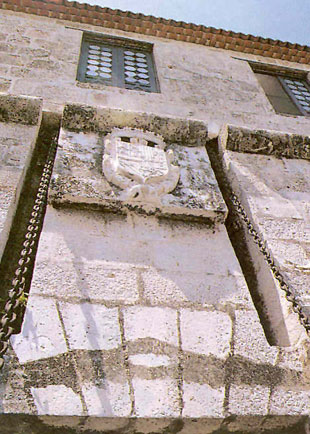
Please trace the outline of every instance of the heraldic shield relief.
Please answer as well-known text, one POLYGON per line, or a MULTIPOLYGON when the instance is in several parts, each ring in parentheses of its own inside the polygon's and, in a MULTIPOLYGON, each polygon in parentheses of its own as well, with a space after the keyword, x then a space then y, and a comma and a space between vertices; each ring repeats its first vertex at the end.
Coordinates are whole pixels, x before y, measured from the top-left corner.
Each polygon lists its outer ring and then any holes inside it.
POLYGON ((146 132, 136 129, 125 128, 123 129, 114 129, 104 140, 105 149, 103 163, 103 173, 109 181, 124 190, 120 199, 129 200, 159 203, 162 196, 172 191, 177 185, 179 178, 179 168, 171 164, 173 160, 173 150, 165 151, 166 145, 162 138, 150 132, 146 132))

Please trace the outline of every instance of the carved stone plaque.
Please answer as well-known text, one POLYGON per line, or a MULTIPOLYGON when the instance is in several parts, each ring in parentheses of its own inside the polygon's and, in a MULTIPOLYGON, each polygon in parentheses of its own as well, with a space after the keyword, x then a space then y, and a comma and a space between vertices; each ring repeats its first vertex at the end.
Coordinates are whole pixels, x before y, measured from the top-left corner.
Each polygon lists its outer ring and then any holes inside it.
POLYGON ((103 162, 103 173, 109 181, 124 190, 121 198, 125 200, 131 200, 151 202, 159 202, 162 196, 172 191, 177 185, 179 178, 179 168, 171 164, 173 159, 173 151, 165 151, 166 145, 161 137, 149 132, 145 132, 138 130, 123 128, 125 129, 116 129, 104 139, 105 151, 103 162))

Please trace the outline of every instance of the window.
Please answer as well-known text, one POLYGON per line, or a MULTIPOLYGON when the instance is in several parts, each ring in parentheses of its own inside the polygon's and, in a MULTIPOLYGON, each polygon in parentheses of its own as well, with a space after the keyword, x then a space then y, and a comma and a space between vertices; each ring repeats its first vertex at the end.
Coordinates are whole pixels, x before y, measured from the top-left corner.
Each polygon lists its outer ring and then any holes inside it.
POLYGON ((129 89, 141 90, 148 92, 159 92, 155 71, 152 53, 152 44, 120 38, 98 36, 93 34, 86 33, 83 37, 78 73, 77 79, 82 82, 97 83, 129 89))
POLYGON ((296 70, 291 71, 286 68, 272 67, 265 65, 251 64, 252 69, 253 69, 258 80, 264 90, 267 97, 277 113, 310 116, 310 87, 305 76, 305 72, 296 70))

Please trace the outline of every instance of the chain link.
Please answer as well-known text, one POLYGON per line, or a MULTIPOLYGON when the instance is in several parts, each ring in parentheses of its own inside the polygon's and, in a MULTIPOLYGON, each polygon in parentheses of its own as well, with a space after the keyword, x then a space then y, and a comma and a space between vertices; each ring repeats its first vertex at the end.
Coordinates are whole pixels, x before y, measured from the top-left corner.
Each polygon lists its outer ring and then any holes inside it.
POLYGON ((300 322, 305 329, 309 337, 310 335, 310 320, 303 310, 303 308, 299 301, 296 297, 293 290, 287 284, 283 275, 279 269, 275 264, 274 260, 265 243, 254 227, 246 212, 238 198, 235 193, 232 192, 231 196, 231 200, 234 206, 237 213, 241 218, 246 225, 248 231, 259 248, 270 268, 275 278, 279 283, 280 288, 285 292, 285 296, 288 301, 292 304, 292 308, 294 312, 298 314, 300 322))
POLYGON ((16 326, 22 319, 24 309, 27 299, 27 295, 25 292, 26 277, 29 270, 29 266, 31 262, 33 250, 38 240, 39 229, 41 226, 48 195, 48 189, 52 173, 57 147, 57 140, 53 139, 51 144, 45 164, 42 173, 34 204, 32 210, 30 218, 27 225, 27 230, 18 262, 18 266, 15 271, 15 277, 12 282, 12 286, 8 294, 8 299, 4 307, 4 313, 0 321, 0 371, 4 364, 4 355, 8 348, 8 341, 10 337, 14 332, 16 326))

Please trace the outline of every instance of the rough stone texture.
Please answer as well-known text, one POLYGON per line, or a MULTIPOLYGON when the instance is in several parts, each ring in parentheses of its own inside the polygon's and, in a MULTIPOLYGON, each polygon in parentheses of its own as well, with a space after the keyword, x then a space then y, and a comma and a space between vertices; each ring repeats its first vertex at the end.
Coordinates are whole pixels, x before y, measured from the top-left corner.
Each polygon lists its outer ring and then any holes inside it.
POLYGON ((180 415, 179 406, 179 400, 177 383, 169 379, 162 379, 146 380, 138 378, 133 378, 132 382, 135 393, 135 399, 136 415, 139 417, 177 417, 180 415))
POLYGON ((270 387, 261 386, 259 385, 253 388, 245 385, 232 385, 230 389, 230 393, 229 410, 232 414, 241 415, 246 415, 250 414, 257 415, 264 415, 268 412, 268 408, 270 395, 270 387))
POLYGON ((181 145, 192 146, 201 146, 205 144, 208 139, 208 133, 206 123, 192 119, 163 116, 159 114, 154 115, 148 111, 144 112, 123 110, 110 107, 100 107, 77 104, 68 104, 64 106, 63 117, 63 122, 62 126, 65 131, 64 140, 66 140, 66 132, 87 133, 98 133, 105 134, 110 133, 113 128, 136 128, 149 131, 162 136, 164 140, 169 143, 177 143, 181 145))
POLYGON ((66 344, 58 314, 56 305, 54 300, 44 298, 35 296, 31 296, 28 301, 27 308, 21 333, 12 337, 11 342, 15 352, 21 363, 23 363, 53 356, 67 351, 66 344), (53 327, 49 326, 53 323, 53 327))
MULTIPOLYGON (((223 221, 226 214, 226 208, 220 192, 207 155, 204 147, 196 145, 201 143, 201 135, 206 133, 206 128, 202 123, 195 132, 195 123, 189 123, 191 135, 181 138, 175 136, 175 123, 173 119, 169 121, 157 118, 155 124, 165 126, 168 148, 174 152, 174 164, 180 168, 180 177, 177 187, 170 193, 163 196, 160 203, 156 203, 121 199, 123 190, 108 182, 103 174, 102 165, 102 160, 104 153, 103 138, 99 131, 105 131, 104 135, 111 130, 111 125, 120 126, 114 118, 120 118, 123 126, 128 125, 134 120, 137 125, 155 132, 152 124, 153 120, 151 116, 107 110, 98 110, 98 115, 93 112, 91 118, 86 118, 85 123, 80 118, 80 111, 90 111, 94 109, 76 106, 64 108, 70 111, 71 118, 64 116, 64 125, 74 130, 90 130, 95 132, 87 133, 62 130, 60 138, 56 167, 54 171, 50 201, 55 204, 76 203, 103 207, 112 211, 136 210, 151 215, 175 216, 181 218, 204 218, 212 224, 223 221), (196 147, 192 149, 187 146, 180 146, 170 140, 186 141, 190 137, 196 147), (93 128, 91 122, 96 122, 93 128), (106 125, 108 119, 110 126, 106 125)), ((185 136, 187 123, 185 121, 181 131, 185 136)), ((183 123, 179 121, 180 128, 183 123)))
MULTIPOLYGON (((301 304, 308 306, 309 302, 307 274, 308 276, 310 262, 308 237, 309 219, 309 186, 310 162, 301 160, 278 159, 273 156, 243 154, 230 151, 226 151, 224 157, 224 163, 233 188, 237 193, 253 223, 261 235, 288 283, 292 288, 301 304)), ((285 319, 288 336, 291 342, 297 342, 302 336, 302 331, 298 327, 298 319, 288 306, 284 307, 285 303, 280 300, 285 297, 274 282, 269 288, 269 295, 271 286, 275 298, 279 299, 278 303, 273 302, 273 309, 282 304, 282 314, 285 319)))
POLYGON ((310 391, 308 390, 299 391, 280 389, 276 389, 271 393, 270 412, 271 414, 282 415, 288 414, 297 415, 309 415, 310 409, 310 404, 309 400, 310 396, 310 391))
POLYGON ((128 417, 131 412, 131 403, 129 387, 127 382, 122 383, 118 383, 110 381, 105 381, 104 386, 106 387, 97 387, 93 385, 87 384, 82 388, 82 393, 90 416, 101 417, 110 417, 114 416, 121 417, 128 417))
POLYGON ((41 116, 42 101, 37 98, 15 97, 4 94, 0 94, 0 257, 2 256, 5 245, 7 241, 9 231, 19 198, 21 188, 36 140, 41 116))
POLYGON ((67 338, 69 349, 101 350, 109 350, 113 348, 117 348, 121 343, 117 308, 109 309, 104 306, 87 303, 76 304, 66 303, 60 303, 59 310, 63 321, 65 334, 67 338))
POLYGON ((236 311, 235 314, 236 321, 235 325, 234 348, 234 354, 253 360, 255 362, 261 361, 259 362, 267 363, 272 365, 276 363, 278 352, 278 348, 269 346, 261 327, 258 317, 251 312, 245 311, 236 311), (251 333, 248 333, 250 329, 251 333))
POLYGON ((191 383, 184 383, 184 397, 183 395, 184 402, 183 417, 192 417, 196 418, 205 417, 216 417, 220 418, 223 417, 224 392, 224 388, 216 389, 211 388, 209 385, 205 384, 203 385, 191 383))
POLYGON ((146 35, 103 28, 101 23, 98 19, 98 26, 72 22, 66 27, 67 22, 47 17, 37 17, 33 15, 14 13, 1 9, 0 31, 3 36, 3 41, 0 47, 0 76, 4 80, 3 84, 14 96, 20 94, 43 97, 45 107, 54 110, 67 103, 87 104, 93 106, 119 108, 129 111, 138 111, 153 113, 160 116, 171 116, 206 121, 220 126, 227 123, 262 129, 283 130, 305 135, 310 133, 309 121, 305 117, 283 116, 275 113, 249 65, 236 57, 308 71, 310 66, 276 59, 247 54, 246 49, 238 56, 235 51, 224 50, 180 41, 173 41, 146 35), (91 83, 80 83, 76 81, 76 73, 83 30, 135 39, 154 44, 154 56, 161 92, 157 94, 122 89, 91 83), (187 67, 190 58, 191 68, 187 67))
POLYGON ((127 341, 133 341, 138 339, 149 338, 154 339, 176 346, 178 345, 177 324, 177 312, 169 308, 149 307, 131 307, 123 311, 124 321, 125 337, 127 341))
POLYGON ((220 312, 201 312, 185 310, 182 310, 180 321, 181 325, 182 345, 183 350, 205 355, 209 355, 211 354, 220 359, 226 359, 230 351, 231 329, 231 319, 227 314, 220 312))
POLYGON ((0 122, 11 123, 16 123, 24 125, 35 126, 40 122, 41 116, 42 100, 39 98, 29 97, 25 97, 9 95, 2 93, 0 95, 0 122))
POLYGON ((225 230, 221 226, 214 231, 210 230, 207 225, 157 219, 153 217, 137 216, 133 214, 126 217, 97 212, 76 211, 68 209, 58 210, 49 207, 40 241, 40 253, 37 257, 31 292, 40 295, 53 296, 66 301, 88 300, 113 306, 118 305, 135 304, 142 301, 154 305, 206 307, 210 305, 223 308, 231 306, 239 306, 252 307, 249 294, 237 260, 231 253, 231 246, 225 230), (211 258, 209 254, 210 250, 214 251, 211 258))
POLYGON ((272 155, 276 157, 294 158, 310 160, 310 138, 305 135, 284 133, 280 131, 253 130, 249 129, 236 127, 228 124, 221 132, 226 138, 226 146, 228 150, 250 153, 268 155, 272 155))
MULTIPOLYGON (((253 267, 251 277, 246 267, 241 269, 225 228, 227 209, 204 146, 212 150, 221 125, 231 125, 222 129, 220 154, 211 163, 223 162, 225 181, 216 173, 224 195, 228 186, 235 189, 251 218, 304 305, 310 307, 310 297, 307 291, 309 268, 309 148, 310 118, 278 115, 274 112, 248 64, 229 51, 148 36, 74 23, 68 28, 63 21, 2 10, 0 14, 0 87, 10 94, 0 98, 1 172, 3 227, 7 224, 15 193, 20 188, 40 121, 41 104, 53 112, 64 112, 53 183, 36 259, 30 295, 21 333, 13 337, 0 378, 0 422, 4 433, 25 434, 89 432, 210 434, 215 433, 303 433, 308 422, 310 381, 309 343, 294 313, 258 252, 245 237, 253 267), (103 138, 115 127, 139 128, 163 135, 181 170, 180 185, 163 199, 160 211, 119 201, 117 187, 107 182, 102 174, 103 138), (161 91, 156 94, 76 82, 76 73, 83 29, 154 43, 154 55, 161 91), (278 346, 271 346, 265 317, 259 317, 252 301, 245 277, 257 306, 268 313, 278 346)), ((294 66, 293 63, 264 58, 271 65, 294 66)), ((243 238, 236 228, 234 245, 243 238)), ((243 53, 242 57, 258 61, 259 57, 243 53)), ((310 70, 308 65, 300 66, 305 72, 310 70)))
POLYGON ((62 385, 55 386, 51 385, 44 388, 32 388, 31 390, 37 410, 39 415, 56 415, 54 416, 63 415, 82 415, 82 404, 79 396, 70 389, 62 385), (66 404, 64 407, 64 402, 66 404))

